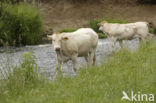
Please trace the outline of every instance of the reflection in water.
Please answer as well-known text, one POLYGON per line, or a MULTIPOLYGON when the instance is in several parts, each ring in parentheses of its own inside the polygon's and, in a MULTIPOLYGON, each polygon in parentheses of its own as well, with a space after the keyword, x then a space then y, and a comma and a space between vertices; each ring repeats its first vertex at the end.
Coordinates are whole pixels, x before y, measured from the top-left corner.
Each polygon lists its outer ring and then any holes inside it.
MULTIPOLYGON (((55 56, 56 56, 55 52, 51 44, 46 44, 46 45, 28 46, 17 48, 9 48, 6 53, 5 51, 4 53, 5 49, 6 48, 0 48, 0 69, 5 69, 6 67, 6 65, 9 61, 9 65, 11 65, 15 66, 19 64, 20 59, 24 53, 28 52, 32 52, 36 57, 37 58, 36 61, 38 65, 40 68, 40 72, 45 73, 50 76, 54 74, 55 72, 55 68, 57 61, 55 56)), ((107 56, 112 53, 112 42, 108 39, 100 39, 98 44, 97 51, 96 56, 97 54, 97 64, 99 65, 105 58, 107 56)), ((68 74, 72 75, 73 73, 71 61, 70 61, 66 64, 62 65, 62 71, 64 74, 68 74)), ((139 43, 138 39, 134 39, 134 40, 124 42, 124 46, 129 48, 130 49, 136 49, 138 47, 138 43, 139 43)), ((85 61, 84 58, 80 57, 78 60, 79 67, 81 67, 85 65, 85 61)), ((120 49, 119 43, 116 43, 114 50, 116 50, 115 51, 120 49)))

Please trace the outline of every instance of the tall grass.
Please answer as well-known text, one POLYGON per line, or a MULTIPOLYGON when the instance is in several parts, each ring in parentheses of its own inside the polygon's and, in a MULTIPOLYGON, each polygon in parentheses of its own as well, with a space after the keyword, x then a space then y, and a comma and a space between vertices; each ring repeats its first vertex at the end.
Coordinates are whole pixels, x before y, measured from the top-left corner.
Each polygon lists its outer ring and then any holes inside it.
MULTIPOLYGON (((35 82, 31 82, 25 85, 26 87, 22 90, 24 91, 15 96, 12 95, 7 92, 1 92, 0 98, 0 102, 3 103, 6 101, 9 103, 28 103, 26 102, 33 103, 131 103, 131 101, 121 101, 121 97, 123 96, 122 91, 126 91, 129 95, 133 90, 136 93, 140 92, 145 94, 148 93, 156 94, 156 68, 156 62, 155 64, 156 58, 156 42, 147 42, 142 45, 141 45, 137 51, 129 51, 125 49, 123 49, 116 53, 112 55, 112 57, 108 60, 102 63, 102 65, 90 68, 89 69, 87 73, 85 69, 81 69, 76 77, 72 78, 71 77, 59 78, 55 81, 46 83, 42 86, 34 86, 37 88, 25 88, 29 85, 33 84, 35 82)), ((17 91, 13 92, 18 92, 18 90, 22 87, 18 87, 17 91)), ((6 83, 5 81, 4 84, 6 83)))
MULTIPOLYGON (((3 75, 4 76, 3 79, 0 80, 0 101, 2 100, 6 101, 3 97, 9 98, 10 96, 15 97, 20 95, 24 93, 25 91, 26 90, 30 88, 32 89, 37 87, 42 84, 39 83, 43 83, 43 82, 38 73, 38 69, 39 69, 35 61, 35 56, 31 53, 25 53, 23 57, 22 56, 22 60, 20 66, 12 67, 12 68, 10 71, 7 67, 6 69, 8 69, 8 72, 4 72, 3 75)), ((2 72, 4 70, 1 70, 1 74, 2 72)))

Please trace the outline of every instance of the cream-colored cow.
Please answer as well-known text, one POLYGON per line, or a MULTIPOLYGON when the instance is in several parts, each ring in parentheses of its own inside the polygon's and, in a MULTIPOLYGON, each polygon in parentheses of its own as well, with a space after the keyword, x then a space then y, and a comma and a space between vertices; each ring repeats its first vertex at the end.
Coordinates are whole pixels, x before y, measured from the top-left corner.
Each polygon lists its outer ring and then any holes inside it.
POLYGON ((141 39, 141 40, 145 40, 148 36, 151 36, 149 32, 149 27, 147 26, 149 26, 148 22, 141 22, 129 23, 125 24, 111 23, 106 22, 108 21, 104 21, 98 24, 98 26, 100 26, 99 30, 105 33, 108 37, 113 43, 113 48, 117 40, 118 41, 119 41, 121 48, 122 46, 122 40, 129 40, 137 37, 141 39))
POLYGON ((72 60, 74 70, 76 73, 77 67, 77 57, 85 57, 85 59, 87 63, 88 66, 92 65, 91 64, 95 65, 96 59, 96 49, 98 42, 98 37, 97 33, 92 30, 93 29, 87 28, 81 28, 74 32, 68 33, 54 33, 53 35, 49 36, 48 37, 52 39, 52 43, 55 51, 56 51, 57 59, 58 63, 56 71, 57 70, 56 74, 61 67, 60 67, 62 62, 67 62, 68 60, 72 60))

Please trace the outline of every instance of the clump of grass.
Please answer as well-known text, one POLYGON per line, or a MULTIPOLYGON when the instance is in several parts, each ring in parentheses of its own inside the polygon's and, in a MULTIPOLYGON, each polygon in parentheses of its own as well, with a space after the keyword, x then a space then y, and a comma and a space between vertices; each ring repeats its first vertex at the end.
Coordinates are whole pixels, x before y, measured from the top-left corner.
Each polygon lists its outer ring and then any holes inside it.
POLYGON ((106 61, 101 65, 96 67, 89 68, 87 74, 85 69, 81 69, 79 73, 76 77, 72 78, 70 77, 60 78, 56 81, 51 82, 44 85, 44 87, 30 88, 28 89, 26 88, 24 93, 16 96, 16 98, 15 98, 11 95, 8 96, 11 98, 7 98, 7 101, 13 103, 21 103, 29 101, 29 103, 39 102, 50 103, 52 102, 57 103, 96 103, 126 103, 129 101, 121 101, 122 95, 123 97, 122 91, 126 91, 126 93, 130 94, 132 90, 133 91, 137 93, 138 93, 138 91, 142 93, 150 93, 155 94, 156 92, 155 84, 156 72, 156 62, 155 64, 156 56, 156 42, 147 42, 142 45, 141 45, 137 51, 127 51, 129 50, 122 49, 118 52, 112 55, 112 57, 106 61))
POLYGON ((149 31, 151 34, 154 34, 155 32, 154 28, 150 28, 149 31))
POLYGON ((41 39, 40 35, 42 31, 42 20, 39 11, 34 6, 27 4, 19 3, 21 4, 14 4, 14 5, 3 3, 2 5, 1 3, 0 13, 1 11, 0 26, 0 38, 1 38, 0 42, 0 46, 1 46, 5 43, 8 42, 9 45, 17 46, 24 45, 35 44, 39 43, 40 39, 41 39))
POLYGON ((78 29, 72 28, 68 29, 70 28, 65 28, 61 30, 60 29, 60 33, 65 32, 73 32, 77 30, 78 29))
POLYGON ((44 82, 43 81, 40 77, 38 73, 38 67, 35 61, 35 56, 31 53, 25 53, 23 57, 22 56, 22 61, 20 65, 20 66, 13 67, 12 72, 11 71, 5 72, 5 75, 3 72, 4 79, 0 80, 0 99, 4 99, 5 98, 2 97, 6 97, 5 100, 9 96, 17 96, 24 93, 25 91, 25 89, 32 88, 30 89, 37 87, 43 84, 39 84, 44 82))

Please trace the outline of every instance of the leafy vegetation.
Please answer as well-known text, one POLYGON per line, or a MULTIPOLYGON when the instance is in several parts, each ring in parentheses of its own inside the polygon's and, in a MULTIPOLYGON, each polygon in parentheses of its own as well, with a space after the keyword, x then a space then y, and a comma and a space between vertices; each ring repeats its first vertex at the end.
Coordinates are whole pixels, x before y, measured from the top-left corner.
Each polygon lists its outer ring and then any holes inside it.
POLYGON ((1 8, 0 9, 1 16, 0 19, 0 46, 1 46, 6 43, 9 45, 13 46, 17 46, 29 44, 36 44, 41 40, 40 35, 42 31, 42 20, 39 11, 34 7, 30 5, 26 4, 16 4, 14 5, 3 3, 1 8))
POLYGON ((43 81, 37 77, 36 73, 36 69, 32 68, 37 68, 36 64, 33 59, 33 57, 29 54, 24 55, 24 60, 18 69, 15 69, 11 76, 10 74, 8 79, 0 81, 0 103, 28 103, 26 102, 33 103, 72 103, 132 103, 127 101, 121 101, 121 97, 123 96, 122 92, 123 90, 130 95, 131 91, 137 92, 145 93, 149 93, 156 94, 155 81, 156 75, 156 62, 155 64, 156 56, 156 42, 147 42, 139 46, 139 50, 134 51, 130 51, 123 49, 114 54, 106 61, 102 63, 102 65, 94 67, 88 69, 87 73, 85 69, 80 69, 80 70, 77 76, 73 78, 73 77, 58 78, 56 81, 42 82, 43 81))
POLYGON ((155 34, 154 28, 150 28, 149 31, 151 34, 155 34))
POLYGON ((107 38, 107 36, 105 34, 101 33, 97 33, 100 39, 101 38, 107 38))
POLYGON ((72 28, 67 28, 60 30, 60 33, 65 32, 73 32, 77 30, 78 29, 72 28))
POLYGON ((89 22, 89 27, 93 29, 94 31, 98 33, 102 33, 103 32, 99 31, 99 28, 97 24, 103 21, 104 20, 93 20, 89 22))

